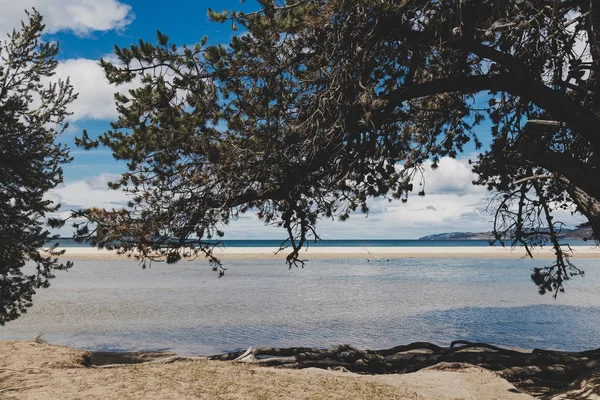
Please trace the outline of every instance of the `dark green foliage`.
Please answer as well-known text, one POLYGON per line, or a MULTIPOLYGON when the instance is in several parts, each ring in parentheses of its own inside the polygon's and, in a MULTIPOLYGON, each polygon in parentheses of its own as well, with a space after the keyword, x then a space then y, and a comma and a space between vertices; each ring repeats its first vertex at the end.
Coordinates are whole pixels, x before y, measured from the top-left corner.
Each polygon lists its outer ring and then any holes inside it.
POLYGON ((86 147, 108 146, 117 158, 129 161, 129 171, 111 187, 130 191, 134 197, 128 210, 111 211, 92 209, 79 214, 88 218, 79 234, 101 245, 127 252, 138 250, 146 257, 156 250, 176 262, 184 246, 212 257, 211 244, 202 240, 221 237, 223 224, 252 208, 265 223, 280 225, 287 231, 292 251, 288 258, 290 265, 298 262, 299 251, 309 239, 318 238, 314 227, 319 218, 347 219, 353 210, 368 212, 367 198, 379 196, 406 200, 409 192, 426 195, 422 174, 423 162, 458 155, 469 140, 480 146, 473 128, 487 118, 492 121, 493 146, 474 163, 479 182, 498 193, 495 226, 497 241, 532 246, 550 241, 557 251, 556 263, 533 274, 541 291, 561 291, 563 281, 581 272, 568 262, 568 253, 558 240, 561 224, 551 218, 553 210, 566 207, 587 217, 597 238, 600 234, 599 111, 600 12, 591 0, 447 0, 300 0, 288 3, 259 1, 261 9, 254 13, 208 12, 213 19, 245 30, 227 46, 205 46, 206 40, 192 48, 174 46, 159 32, 157 46, 145 42, 115 51, 122 64, 102 63, 110 81, 118 84, 139 77, 143 84, 129 95, 116 97, 121 115, 111 131, 94 141, 84 135, 79 144, 86 147), (575 52, 582 39, 591 55, 588 61, 575 52))
MULTIPOLYGON (((0 325, 16 318, 32 305, 32 297, 38 288, 47 288, 55 270, 67 269, 71 263, 60 263, 56 257, 60 253, 55 246, 45 251, 40 250, 50 237, 44 221, 46 214, 57 210, 59 206, 44 198, 47 192, 62 182, 62 170, 60 165, 71 160, 66 146, 55 144, 56 136, 65 129, 66 106, 76 98, 69 82, 45 83, 45 79, 52 76, 57 65, 56 56, 58 49, 57 44, 40 42, 40 35, 44 28, 41 15, 35 12, 28 14, 29 20, 17 31, 13 31, 8 40, 0 43, 0 325)), ((59 221, 49 220, 48 225, 54 227, 61 225, 59 221)))

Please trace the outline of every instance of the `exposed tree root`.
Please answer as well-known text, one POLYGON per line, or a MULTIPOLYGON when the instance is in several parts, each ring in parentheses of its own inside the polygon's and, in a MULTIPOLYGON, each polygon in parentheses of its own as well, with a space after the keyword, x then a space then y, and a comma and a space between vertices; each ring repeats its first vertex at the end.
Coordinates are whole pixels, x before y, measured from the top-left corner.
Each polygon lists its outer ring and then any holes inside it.
POLYGON ((427 342, 418 342, 382 350, 361 350, 348 345, 342 345, 329 349, 307 348, 250 348, 244 352, 238 352, 208 357, 213 360, 233 360, 239 362, 273 365, 290 366, 301 368, 309 366, 338 366, 347 368, 351 371, 365 373, 399 373, 415 371, 442 361, 449 362, 465 362, 477 365, 498 365, 498 370, 515 366, 529 365, 527 361, 534 353, 525 353, 502 348, 484 343, 473 343, 465 341, 456 341, 451 343, 450 347, 443 347, 427 342))
POLYGON ((466 363, 497 371, 501 376, 525 390, 538 393, 542 389, 562 389, 579 381, 591 379, 600 375, 600 349, 581 352, 565 352, 541 350, 537 349, 531 352, 524 352, 501 348, 485 343, 476 343, 465 341, 453 341, 449 347, 443 347, 429 342, 418 342, 382 350, 360 350, 348 345, 342 345, 329 349, 307 348, 250 348, 246 351, 208 357, 213 360, 229 360, 254 364, 294 368, 306 368, 310 367, 344 369, 352 372, 374 374, 414 372, 441 362, 456 363, 466 363))
MULTIPOLYGON (((302 347, 284 348, 250 348, 244 351, 206 357, 196 357, 174 356, 147 362, 143 364, 161 364, 180 361, 215 360, 249 363, 255 365, 291 368, 305 368, 312 367, 334 369, 343 369, 353 372, 367 374, 409 373, 443 362, 450 363, 466 363, 497 371, 499 375, 522 389, 532 393, 547 394, 573 386, 579 382, 600 379, 600 349, 581 352, 568 352, 541 350, 537 349, 531 352, 524 352, 501 348, 485 343, 476 343, 459 340, 451 343, 449 347, 443 347, 429 342, 418 342, 381 350, 361 350, 348 345, 341 345, 328 349, 302 347)), ((108 364, 95 368, 121 368, 124 364, 108 364)))

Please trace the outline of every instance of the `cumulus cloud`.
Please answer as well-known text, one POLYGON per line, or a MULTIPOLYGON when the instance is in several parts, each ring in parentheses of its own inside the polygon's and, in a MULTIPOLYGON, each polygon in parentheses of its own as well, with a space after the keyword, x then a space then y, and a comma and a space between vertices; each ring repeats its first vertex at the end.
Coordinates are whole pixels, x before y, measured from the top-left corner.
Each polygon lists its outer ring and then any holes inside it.
MULTIPOLYGON (((3 36, 7 33, 20 26, 19 21, 27 19, 24 10, 35 8, 43 15, 47 33, 54 33, 60 31, 71 31, 79 35, 85 35, 95 31, 119 30, 129 24, 133 18, 130 6, 118 0, 25 0, 18 2, 6 0, 0 0, 2 11, 0 15, 0 32, 3 36)), ((97 60, 83 59, 68 59, 59 63, 52 81, 59 79, 65 80, 69 77, 79 97, 68 109, 74 114, 67 119, 71 122, 84 119, 94 119, 101 120, 117 118, 116 108, 114 104, 114 93, 118 91, 125 92, 136 84, 123 85, 118 88, 108 83, 97 60)))
POLYGON ((61 203, 63 211, 68 211, 91 207, 114 208, 124 207, 129 199, 124 192, 109 190, 107 184, 111 181, 115 181, 119 179, 120 175, 104 173, 87 179, 77 180, 63 184, 49 192, 47 197, 55 202, 61 203))
POLYGON ((35 8, 43 15, 47 33, 55 33, 59 31, 71 31, 78 35, 86 35, 94 31, 104 31, 122 29, 132 21, 133 17, 131 6, 117 0, 24 0, 20 1, 6 0, 0 0, 0 7, 3 11, 0 15, 0 32, 3 36, 7 33, 20 26, 19 21, 26 19, 24 10, 35 8))
MULTIPOLYGON (((429 190, 424 197, 414 195, 410 196, 407 203, 379 198, 369 200, 368 204, 371 211, 368 217, 359 212, 354 213, 348 221, 344 222, 321 219, 317 225, 317 231, 322 239, 414 239, 431 234, 462 231, 469 232, 485 232, 492 229, 492 215, 487 209, 489 195, 485 188, 475 187, 471 184, 473 177, 465 160, 442 159, 438 170, 426 171, 429 190)), ((125 193, 107 190, 106 183, 117 179, 118 175, 102 174, 85 180, 74 181, 52 191, 51 195, 53 200, 76 207, 63 208, 63 213, 73 208, 97 206, 107 208, 118 208, 126 204, 128 197, 125 193)), ((284 229, 265 225, 251 212, 222 228, 226 234, 225 239, 283 239, 287 235, 284 229)), ((572 227, 584 220, 580 217, 573 217, 567 212, 557 212, 555 217, 572 227)), ((71 233, 68 227, 59 233, 68 237, 71 233)))
MULTIPOLYGON (((432 195, 426 200, 417 197, 409 199, 408 203, 393 202, 387 207, 387 211, 383 213, 371 214, 367 217, 359 213, 352 215, 350 219, 344 222, 327 219, 320 220, 317 224, 317 231, 322 239, 414 239, 431 234, 458 231, 487 231, 491 229, 491 216, 483 211, 466 218, 466 214, 472 212, 472 208, 465 204, 465 196, 447 195, 432 195), (423 202, 434 203, 439 207, 437 211, 428 210, 423 202)), ((250 218, 233 222, 223 230, 226 234, 225 239, 246 239, 250 237, 258 239, 282 239, 287 235, 284 229, 266 226, 256 218, 250 218)), ((486 204, 485 199, 479 199, 482 205, 486 204)), ((374 200, 369 203, 380 201, 374 200)))
POLYGON ((73 113, 69 118, 69 121, 73 121, 87 119, 103 120, 108 119, 116 119, 117 115, 116 107, 114 101, 114 92, 120 92, 124 93, 138 85, 135 82, 117 86, 113 85, 108 82, 98 61, 80 58, 82 59, 70 59, 60 62, 57 68, 56 73, 53 79, 60 79, 65 80, 70 77, 71 82, 75 89, 79 94, 77 100, 70 105, 69 111, 73 113))
MULTIPOLYGON (((359 212, 354 213, 348 221, 342 222, 325 219, 319 221, 317 229, 323 239, 397 238, 404 239, 416 238, 430 234, 452 231, 485 231, 491 229, 490 216, 484 210, 487 203, 485 189, 471 187, 474 176, 465 160, 442 159, 439 168, 435 170, 427 167, 425 173, 427 194, 423 197, 412 195, 406 204, 381 198, 371 199, 368 203, 370 211, 368 218, 359 212)), ((62 213, 67 216, 69 210, 94 206, 106 208, 117 208, 126 204, 128 199, 125 193, 107 190, 107 181, 116 180, 119 176, 105 173, 83 180, 72 181, 50 192, 50 198, 63 204, 62 213)), ((226 239, 269 238, 284 238, 286 234, 283 229, 265 225, 254 214, 247 214, 224 228, 226 239)), ((71 234, 67 226, 60 233, 67 236, 71 234)))
MULTIPOLYGON (((453 193, 460 196, 472 193, 483 195, 486 193, 486 189, 480 186, 473 185, 472 182, 476 179, 476 175, 472 172, 472 168, 468 163, 468 159, 456 159, 445 157, 440 160, 437 170, 431 168, 432 162, 427 162, 424 166, 424 190, 426 194, 430 194, 453 193)), ((419 183, 419 178, 415 184, 416 188, 419 183)))
MULTIPOLYGON (((60 203, 61 207, 58 211, 50 216, 60 218, 68 218, 73 210, 79 210, 84 208, 97 207, 108 209, 117 209, 125 207, 129 199, 128 195, 125 192, 109 190, 107 186, 108 182, 117 180, 121 175, 113 174, 103 173, 87 179, 77 180, 65 183, 48 192, 46 198, 56 203, 60 203)), ((64 237, 70 237, 73 233, 73 229, 71 225, 67 224, 56 232, 64 237)))
MULTIPOLYGON (((491 216, 486 210, 488 194, 485 188, 476 186, 471 183, 476 177, 466 159, 442 158, 436 170, 431 169, 431 163, 426 163, 424 172, 426 196, 410 195, 407 204, 397 200, 390 202, 386 199, 379 198, 368 201, 370 211, 368 217, 359 212, 355 212, 348 221, 343 222, 326 219, 319 220, 317 230, 322 239, 414 239, 431 234, 455 231, 487 231, 491 229, 491 216)), ((282 230, 270 226, 266 227, 255 217, 232 222, 225 230, 227 239, 243 239, 248 237, 248 232, 252 232, 252 237, 261 238, 283 238, 287 234, 282 230)))

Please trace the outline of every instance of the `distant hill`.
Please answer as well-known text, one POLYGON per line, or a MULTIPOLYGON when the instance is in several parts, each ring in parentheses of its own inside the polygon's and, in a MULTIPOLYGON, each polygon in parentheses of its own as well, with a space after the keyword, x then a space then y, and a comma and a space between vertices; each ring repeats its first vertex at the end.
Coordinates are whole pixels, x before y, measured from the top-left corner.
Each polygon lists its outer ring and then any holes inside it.
POLYGON ((418 240, 425 241, 455 240, 489 240, 493 233, 490 232, 482 233, 462 232, 453 232, 449 233, 443 233, 430 235, 419 238, 418 240))
POLYGON ((591 240, 592 236, 592 231, 591 227, 582 227, 584 228, 579 228, 572 230, 565 235, 564 236, 565 239, 583 239, 583 240, 587 239, 591 240))
MULTIPOLYGON (((461 240, 489 240, 492 236, 492 232, 473 233, 471 232, 453 232, 449 233, 443 233, 430 235, 419 238, 418 240, 425 241, 461 240)), ((592 231, 590 227, 582 227, 584 228, 568 229, 564 229, 564 234, 560 236, 564 239, 570 239, 581 240, 590 239, 592 236, 592 231)))

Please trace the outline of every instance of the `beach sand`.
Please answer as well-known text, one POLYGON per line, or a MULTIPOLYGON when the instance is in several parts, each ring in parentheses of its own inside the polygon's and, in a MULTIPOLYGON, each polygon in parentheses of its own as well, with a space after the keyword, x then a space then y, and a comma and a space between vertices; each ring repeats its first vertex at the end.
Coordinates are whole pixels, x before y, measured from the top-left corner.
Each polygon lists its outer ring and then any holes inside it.
MULTIPOLYGON (((310 247, 300 253, 300 259, 362 259, 379 260, 405 258, 510 258, 515 259, 522 258, 526 255, 524 250, 520 248, 515 249, 498 247, 484 247, 350 247, 310 247)), ((223 260, 251 260, 284 259, 292 251, 288 248, 276 254, 277 249, 262 247, 231 247, 215 249, 214 255, 223 260)), ((66 252, 63 257, 71 260, 84 259, 105 259, 103 260, 126 258, 126 256, 118 255, 114 251, 102 250, 86 247, 71 247, 65 248, 66 252)), ((588 246, 573 246, 572 258, 576 259, 581 258, 600 258, 600 247, 588 246)), ((550 246, 532 251, 535 258, 555 258, 554 251, 550 246)))
POLYGON ((441 370, 434 367, 410 374, 375 376, 314 369, 292 370, 259 367, 246 364, 220 361, 183 361, 166 364, 141 364, 125 365, 115 368, 97 368, 81 366, 85 351, 33 342, 11 341, 0 341, 0 398, 5 399, 225 399, 233 400, 252 399, 306 399, 319 400, 332 399, 347 400, 370 399, 386 400, 390 399, 435 399, 446 400, 469 399, 523 400, 534 398, 520 392, 512 385, 492 372, 477 367, 467 366, 453 370, 441 370))

